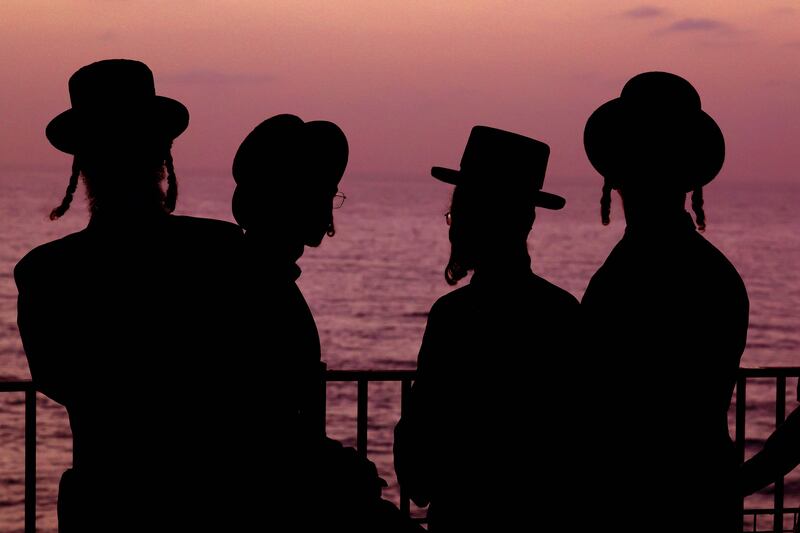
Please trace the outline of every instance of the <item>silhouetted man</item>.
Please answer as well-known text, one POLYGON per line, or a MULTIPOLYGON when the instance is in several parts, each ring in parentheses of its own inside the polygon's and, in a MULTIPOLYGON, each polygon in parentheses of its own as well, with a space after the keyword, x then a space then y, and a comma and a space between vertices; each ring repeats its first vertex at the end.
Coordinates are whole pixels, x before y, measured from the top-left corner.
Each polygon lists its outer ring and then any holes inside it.
POLYGON ((409 398, 407 411, 396 427, 394 451, 398 481, 417 505, 429 504, 430 531, 510 531, 563 526, 574 482, 575 460, 570 454, 574 444, 569 430, 571 411, 570 369, 576 362, 572 345, 576 335, 578 304, 572 295, 532 273, 526 241, 535 217, 535 208, 560 209, 566 204, 564 198, 541 191, 549 152, 548 146, 531 138, 484 126, 473 127, 458 171, 434 166, 432 176, 456 186, 447 218, 452 253, 444 274, 451 286, 474 270, 471 283, 440 298, 431 308, 418 359, 418 373, 409 398))
POLYGON ((583 137, 588 158, 604 179, 601 216, 608 223, 612 189, 619 190, 626 219, 626 233, 591 280, 581 304, 586 324, 585 349, 593 364, 588 375, 595 377, 584 389, 593 406, 592 444, 594 467, 587 479, 594 490, 590 502, 598 505, 593 517, 606 516, 605 526, 622 531, 741 531, 740 499, 736 489, 736 453, 728 432, 727 413, 745 343, 748 324, 748 297, 740 276, 724 255, 698 233, 684 206, 687 192, 692 192, 692 205, 699 229, 706 227, 701 188, 715 178, 724 161, 724 137, 713 119, 702 110, 699 95, 686 80, 670 73, 652 72, 637 75, 626 83, 620 97, 601 105, 588 120, 583 137))
POLYGON ((67 408, 74 437, 73 468, 63 475, 59 492, 59 531, 66 532, 229 530, 240 525, 243 472, 248 459, 238 454, 244 409, 237 396, 238 377, 249 372, 238 348, 231 341, 241 337, 236 328, 240 289, 237 283, 243 239, 240 228, 226 222, 170 215, 176 202, 177 184, 170 151, 171 143, 188 125, 189 114, 181 103, 155 94, 152 72, 141 62, 126 60, 104 60, 81 68, 69 80, 72 108, 53 119, 47 127, 47 137, 57 149, 75 156, 66 197, 50 216, 55 219, 65 214, 82 175, 92 215, 86 229, 35 248, 16 265, 15 276, 19 290, 18 323, 33 379, 39 390, 67 408), (161 189, 166 174, 167 189, 161 189))
POLYGON ((326 235, 334 236, 333 208, 341 207, 345 196, 337 190, 347 163, 349 150, 346 137, 339 127, 328 121, 305 122, 295 115, 281 114, 263 121, 244 139, 233 161, 233 176, 237 183, 233 201, 233 215, 246 231, 247 267, 243 272, 249 306, 247 331, 257 334, 251 344, 260 346, 262 360, 275 378, 259 387, 269 436, 263 440, 265 470, 273 472, 269 479, 272 505, 276 505, 281 514, 268 519, 280 531, 317 531, 384 532, 419 531, 393 504, 380 498, 384 481, 378 477, 374 464, 325 435, 321 396, 320 341, 314 318, 296 282, 301 272, 296 263, 307 246, 318 247, 326 235))

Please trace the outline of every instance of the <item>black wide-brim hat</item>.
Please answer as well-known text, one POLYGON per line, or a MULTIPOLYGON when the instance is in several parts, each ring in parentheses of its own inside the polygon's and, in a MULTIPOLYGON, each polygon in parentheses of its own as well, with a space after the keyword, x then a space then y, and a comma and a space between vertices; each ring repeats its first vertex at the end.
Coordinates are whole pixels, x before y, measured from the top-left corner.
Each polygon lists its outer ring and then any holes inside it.
POLYGON ((59 150, 73 155, 85 147, 99 144, 112 145, 116 142, 124 143, 140 135, 154 136, 165 141, 172 141, 188 128, 189 114, 185 106, 174 99, 156 95, 152 72, 143 62, 125 59, 112 59, 96 62, 83 67, 73 74, 69 81, 71 108, 55 117, 46 127, 46 136, 53 146, 59 150))
POLYGON ((584 145, 588 158, 595 169, 616 187, 642 180, 655 180, 658 186, 674 187, 686 192, 708 184, 721 170, 725 156, 724 137, 716 122, 702 110, 699 94, 688 81, 674 74, 663 72, 646 72, 638 75, 629 80, 622 89, 621 96, 602 105, 588 119, 584 133, 584 145))
POLYGON ((281 114, 264 120, 246 137, 238 149, 233 161, 232 173, 237 185, 233 195, 232 208, 235 220, 246 229, 258 215, 258 211, 267 208, 276 209, 279 205, 264 206, 266 196, 274 197, 274 201, 280 203, 282 195, 310 195, 312 191, 319 191, 322 196, 335 193, 344 173, 349 158, 349 147, 345 134, 335 123, 327 121, 304 121, 295 115, 281 114))
POLYGON ((550 150, 548 145, 537 140, 518 134, 486 126, 476 126, 472 129, 463 154, 459 170, 432 166, 431 175, 439 180, 456 186, 468 183, 486 187, 488 191, 498 192, 505 196, 528 197, 531 205, 549 209, 557 210, 564 207, 566 200, 562 197, 542 190, 550 150))

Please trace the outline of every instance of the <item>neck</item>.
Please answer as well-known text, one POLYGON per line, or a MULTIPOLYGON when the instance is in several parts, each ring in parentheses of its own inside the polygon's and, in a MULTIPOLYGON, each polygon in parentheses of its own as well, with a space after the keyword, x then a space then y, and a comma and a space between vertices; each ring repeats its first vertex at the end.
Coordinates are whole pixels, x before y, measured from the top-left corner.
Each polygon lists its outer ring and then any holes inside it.
POLYGON ((620 191, 627 227, 651 227, 670 226, 686 219, 685 200, 685 193, 665 194, 661 193, 649 195, 639 194, 634 194, 624 191, 620 191))
POLYGON ((290 264, 296 263, 303 254, 304 250, 304 245, 297 239, 293 239, 286 235, 269 231, 263 231, 259 228, 251 228, 246 231, 246 238, 250 245, 258 248, 259 252, 281 263, 290 264))
POLYGON ((126 203, 121 203, 117 204, 112 204, 92 205, 91 212, 90 222, 95 225, 99 224, 128 225, 135 225, 162 218, 167 215, 162 205, 152 205, 148 204, 142 205, 126 203))
POLYGON ((512 244, 514 245, 505 244, 494 246, 487 250, 477 262, 476 260, 475 272, 484 275, 488 275, 497 274, 502 276, 505 275, 530 272, 531 259, 527 247, 527 241, 522 241, 512 244))

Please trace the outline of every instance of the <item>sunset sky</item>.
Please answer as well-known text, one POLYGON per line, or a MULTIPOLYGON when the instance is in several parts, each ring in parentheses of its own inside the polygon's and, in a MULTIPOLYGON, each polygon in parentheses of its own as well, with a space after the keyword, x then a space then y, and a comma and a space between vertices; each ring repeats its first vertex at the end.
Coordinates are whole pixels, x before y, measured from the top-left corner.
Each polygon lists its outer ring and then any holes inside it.
POLYGON ((43 134, 47 121, 68 107, 67 79, 80 66, 103 58, 122 57, 144 60, 155 72, 157 92, 183 101, 192 113, 189 129, 176 143, 175 156, 180 167, 228 172, 235 149, 246 134, 264 117, 283 112, 338 122, 349 137, 351 149, 350 173, 425 174, 433 164, 457 166, 470 126, 484 123, 532 136, 551 144, 550 176, 583 176, 592 171, 582 149, 582 130, 588 115, 600 104, 618 95, 624 81, 644 70, 667 70, 688 78, 700 92, 705 110, 716 118, 727 138, 728 158, 723 172, 731 179, 793 180, 800 140, 800 4, 791 0, 671 0, 667 2, 568 0, 538 2, 453 0, 384 2, 340 0, 325 2, 242 0, 3 0, 0 4, 0 125, 0 168, 68 168, 70 158, 50 147, 43 134))

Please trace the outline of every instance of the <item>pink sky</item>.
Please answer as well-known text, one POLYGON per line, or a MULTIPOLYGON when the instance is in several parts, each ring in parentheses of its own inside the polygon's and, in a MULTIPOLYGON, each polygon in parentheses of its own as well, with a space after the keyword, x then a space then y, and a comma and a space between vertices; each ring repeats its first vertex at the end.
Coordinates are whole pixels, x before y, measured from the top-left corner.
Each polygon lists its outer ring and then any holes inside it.
POLYGON ((155 73, 157 92, 184 101, 192 116, 189 130, 176 142, 175 155, 179 167, 227 172, 238 143, 264 117, 283 112, 336 121, 348 135, 351 147, 350 173, 426 174, 432 164, 457 166, 469 130, 473 124, 486 124, 530 135, 551 144, 551 176, 583 176, 593 172, 582 149, 582 130, 588 115, 600 104, 618 95, 626 79, 645 70, 668 70, 688 78, 700 92, 705 109, 718 121, 727 138, 728 158, 723 172, 731 179, 791 180, 796 176, 794 159, 800 151, 800 7, 792 0, 761 0, 754 2, 680 0, 658 3, 630 1, 563 0, 538 2, 457 0, 384 2, 340 0, 329 2, 234 0, 223 2, 200 0, 3 0, 0 6, 0 119, 2 126, 0 167, 69 168, 69 157, 50 147, 43 134, 48 120, 68 107, 67 78, 80 66, 102 58, 125 57, 145 61, 155 73))

